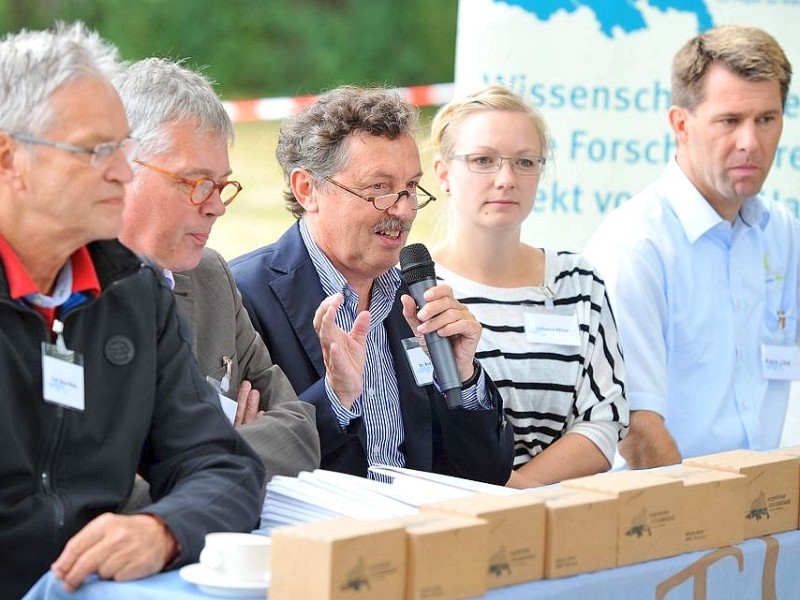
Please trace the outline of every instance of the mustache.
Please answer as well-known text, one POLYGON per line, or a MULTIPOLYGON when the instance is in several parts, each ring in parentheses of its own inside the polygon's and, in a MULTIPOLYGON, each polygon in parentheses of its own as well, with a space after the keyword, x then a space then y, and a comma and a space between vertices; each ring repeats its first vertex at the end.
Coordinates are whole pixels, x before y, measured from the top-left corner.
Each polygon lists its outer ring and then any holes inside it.
POLYGON ((410 231, 414 220, 401 219, 396 217, 387 217, 382 219, 372 228, 372 232, 376 233, 381 231, 394 230, 403 232, 410 231))

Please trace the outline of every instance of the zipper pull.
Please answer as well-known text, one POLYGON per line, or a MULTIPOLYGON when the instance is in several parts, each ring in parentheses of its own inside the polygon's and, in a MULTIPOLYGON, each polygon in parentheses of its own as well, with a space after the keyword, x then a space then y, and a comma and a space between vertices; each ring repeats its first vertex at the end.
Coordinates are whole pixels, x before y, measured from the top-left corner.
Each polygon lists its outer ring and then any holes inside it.
POLYGON ((58 352, 62 355, 67 355, 69 351, 66 346, 63 336, 63 323, 57 318, 53 320, 52 328, 52 332, 57 336, 55 341, 58 352))

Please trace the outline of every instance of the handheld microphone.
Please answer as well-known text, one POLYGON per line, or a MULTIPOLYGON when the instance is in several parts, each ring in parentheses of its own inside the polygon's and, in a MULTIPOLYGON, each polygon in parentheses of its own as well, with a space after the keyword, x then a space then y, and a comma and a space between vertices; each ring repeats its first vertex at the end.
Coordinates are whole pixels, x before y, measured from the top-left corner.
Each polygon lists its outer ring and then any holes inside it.
MULTIPOLYGON (((461 382, 450 341, 434 332, 424 335, 428 351, 439 386, 444 393, 449 408, 455 408, 462 405, 461 394, 461 382)), ((426 290, 437 285, 434 265, 428 250, 423 244, 417 243, 405 246, 400 252, 400 266, 402 277, 407 286, 419 309, 426 305, 423 295, 426 290)))

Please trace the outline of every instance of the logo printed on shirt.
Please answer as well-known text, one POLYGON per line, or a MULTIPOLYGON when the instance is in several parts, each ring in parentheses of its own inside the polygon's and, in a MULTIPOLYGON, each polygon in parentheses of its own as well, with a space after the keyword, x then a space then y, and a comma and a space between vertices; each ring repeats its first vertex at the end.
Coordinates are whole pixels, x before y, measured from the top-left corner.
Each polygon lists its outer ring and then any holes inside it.
POLYGON ((121 335, 114 335, 107 340, 104 349, 104 354, 107 360, 112 364, 116 366, 123 366, 131 363, 135 355, 135 348, 133 343, 128 337, 121 335))
POLYGON ((770 264, 769 254, 765 252, 763 258, 763 264, 765 272, 766 277, 765 282, 766 284, 775 283, 783 283, 785 280, 785 276, 778 272, 773 269, 770 264))

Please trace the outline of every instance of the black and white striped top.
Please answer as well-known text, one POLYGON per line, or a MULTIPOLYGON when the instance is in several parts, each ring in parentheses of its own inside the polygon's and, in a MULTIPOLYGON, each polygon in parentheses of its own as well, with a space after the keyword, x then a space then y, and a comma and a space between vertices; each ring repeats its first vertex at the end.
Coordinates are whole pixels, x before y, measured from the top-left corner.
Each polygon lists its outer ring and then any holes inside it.
POLYGON ((476 355, 501 392, 508 420, 515 428, 515 467, 521 466, 567 432, 582 434, 594 443, 612 464, 618 442, 626 432, 629 414, 624 394, 625 371, 614 319, 602 281, 586 259, 577 254, 545 250, 545 285, 516 288, 499 288, 483 285, 458 276, 440 265, 436 266, 437 276, 453 288, 455 297, 468 307, 484 327, 476 355), (529 341, 525 331, 525 313, 548 313, 564 315, 577 314, 580 346, 568 346, 529 341))

